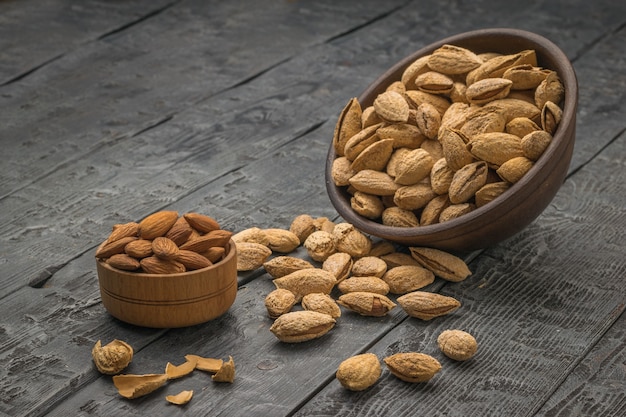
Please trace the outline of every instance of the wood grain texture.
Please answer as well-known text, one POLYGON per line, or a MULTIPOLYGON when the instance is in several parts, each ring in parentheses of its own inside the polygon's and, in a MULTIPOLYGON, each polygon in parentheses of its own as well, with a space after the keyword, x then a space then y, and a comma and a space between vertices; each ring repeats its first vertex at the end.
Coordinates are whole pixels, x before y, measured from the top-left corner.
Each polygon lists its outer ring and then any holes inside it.
POLYGON ((26 1, 17 2, 5 1, 0 4, 0 86, 20 79, 77 48, 160 12, 174 2, 165 0, 157 1, 134 0, 114 4, 96 0, 84 1, 79 4, 69 1, 26 1))
POLYGON ((131 402, 120 402, 115 389, 107 378, 100 378, 97 384, 89 385, 80 396, 66 401, 48 415, 60 415, 76 414, 92 400, 98 405, 97 414, 125 415, 135 413, 159 415, 163 412, 163 396, 184 389, 193 389, 197 394, 185 408, 185 414, 201 415, 203 410, 212 409, 214 415, 287 415, 302 402, 303 391, 314 392, 327 383, 340 361, 342 351, 350 354, 359 350, 373 338, 380 337, 404 316, 399 310, 384 318, 367 318, 345 312, 335 328, 323 337, 306 343, 290 344, 279 342, 269 330, 272 321, 268 318, 263 302, 266 295, 275 288, 266 275, 239 289, 238 299, 225 317, 203 325, 168 332, 168 342, 161 346, 151 345, 145 348, 129 370, 133 372, 159 371, 164 365, 164 360, 181 361, 185 354, 192 353, 210 357, 225 358, 232 354, 236 368, 236 379, 233 385, 222 385, 213 383, 207 375, 197 371, 189 377, 168 385, 158 392, 131 402))
POLYGON ((626 353, 625 341, 626 337, 626 316, 623 312, 611 328, 594 347, 585 359, 581 361, 563 383, 538 412, 537 416, 556 417, 576 415, 611 416, 617 416, 626 414, 626 401, 624 391, 624 382, 626 378, 626 353))
MULTIPOLYGON (((370 32, 352 33, 329 44, 313 48, 309 54, 299 56, 239 88, 224 93, 176 116, 152 121, 155 126, 144 134, 139 134, 145 126, 139 117, 131 119, 136 130, 127 134, 119 131, 90 148, 88 139, 80 138, 81 147, 71 136, 58 135, 46 128, 41 142, 13 142, 3 149, 9 157, 4 167, 16 177, 26 175, 12 163, 23 164, 27 170, 45 168, 53 170, 31 183, 18 185, 21 189, 0 201, 12 223, 2 230, 2 236, 10 236, 11 248, 25 255, 19 265, 13 265, 15 257, 7 256, 11 270, 6 275, 9 285, 0 294, 12 292, 17 286, 38 278, 47 269, 62 265, 87 243, 86 237, 92 235, 90 241, 93 246, 114 222, 140 218, 199 187, 193 174, 203 181, 224 171, 216 170, 211 156, 220 154, 219 163, 225 162, 225 171, 236 169, 240 164, 232 164, 238 157, 243 161, 260 151, 246 140, 262 145, 269 134, 279 135, 281 126, 294 126, 295 133, 269 140, 287 140, 323 122, 332 124, 346 97, 356 95, 388 65, 437 35, 436 27, 426 25, 414 30, 414 21, 426 18, 414 11, 406 15, 398 12, 373 25, 370 32), (68 224, 75 216, 73 209, 89 214, 89 207, 99 207, 86 224, 68 224), (57 253, 50 250, 57 238, 71 243, 57 253), (235 141, 247 154, 242 154, 231 148, 225 157, 220 152, 235 141), (367 54, 372 47, 384 51, 374 63, 367 54), (302 74, 308 70, 316 74, 316 81, 302 82, 302 74), (12 145, 19 154, 37 159, 38 163, 11 156, 12 145), (391 38, 378 36, 380 30, 396 34, 391 38), (58 166, 51 159, 72 157, 58 166), (120 200, 131 202, 133 211, 129 212, 120 200), (24 145, 41 151, 25 154, 24 145), (136 204, 128 195, 135 195, 144 205, 136 204), (67 139, 68 149, 57 141, 67 139), (160 179, 169 176, 165 185, 160 179), (22 279, 13 278, 18 271, 22 279), (38 239, 38 245, 32 245, 33 239, 38 239), (103 204, 112 204, 108 211, 103 204)), ((86 119, 72 110, 62 117, 54 117, 54 122, 81 134, 92 127, 82 124, 86 119)), ((119 70, 119 76, 126 78, 131 65, 139 65, 132 61, 119 70)), ((135 90, 120 86, 119 94, 136 96, 135 90)), ((167 27, 174 24, 169 19, 159 16, 167 27)), ((33 120, 21 119, 20 123, 34 125, 33 120)), ((79 60, 74 65, 96 65, 79 60)), ((110 94, 102 94, 98 99, 110 99, 110 94)), ((442 18, 437 15, 429 16, 436 21, 442 18)), ((453 12, 461 14, 468 11, 460 9, 453 12)), ((615 119, 608 116, 607 125, 615 119)), ((428 13, 444 13, 436 10, 428 13)), ((190 19, 188 10, 184 15, 190 19)))
MULTIPOLYGON (((0 415, 225 415, 413 415, 423 410, 430 415, 563 415, 567 412, 616 417, 623 408, 623 306, 624 169, 624 11, 624 2, 546 2, 503 4, 494 0, 426 2, 276 2, 261 9, 244 0, 228 2, 180 1, 152 16, 156 3, 99 4, 107 18, 85 33, 79 30, 90 21, 68 26, 69 15, 45 27, 65 22, 64 29, 32 55, 41 68, 0 88, 0 286, 0 415), (129 326, 108 316, 100 303, 93 251, 115 223, 136 220, 163 208, 211 213, 233 232, 249 227, 287 227, 296 214, 337 217, 324 191, 323 165, 337 115, 348 99, 357 95, 389 65, 431 41, 461 31, 490 26, 518 27, 545 35, 560 45, 575 64, 581 89, 577 145, 569 179, 545 214, 518 236, 472 258, 473 276, 464 283, 444 285, 440 280, 428 289, 460 297, 464 307, 445 319, 422 323, 397 310, 385 319, 364 318, 346 313, 327 338, 296 346, 280 344, 269 332, 262 299, 273 287, 262 269, 239 275, 238 300, 225 316, 207 324, 170 331, 129 326), (128 341, 137 350, 130 372, 161 372, 167 361, 179 363, 187 352, 236 359, 236 384, 222 385, 197 372, 142 399, 128 402, 117 395, 109 377, 100 376, 91 364, 91 346, 116 338, 128 341), (370 350, 381 356, 404 349, 420 349, 439 357, 445 369, 427 385, 402 384, 386 372, 378 383, 365 393, 346 393, 333 377, 338 363, 348 356, 370 350), (479 354, 468 363, 452 363, 436 351, 435 340, 440 330, 453 326, 471 330, 480 342, 479 354), (163 397, 191 387, 197 393, 184 409, 167 405, 163 397), (140 20, 102 38, 113 25, 140 20), (63 56, 46 64, 45 49, 63 56)), ((43 16, 66 6, 65 1, 0 3, 0 11, 15 8, 11 24, 24 23, 24 34, 43 18, 26 13, 44 2, 43 16)), ((21 47, 27 49, 33 38, 25 36, 21 47)), ((22 63, 10 62, 10 74, 22 63)))
MULTIPOLYGON (((324 52, 320 51, 293 60, 293 64, 231 91, 223 97, 182 114, 168 123, 141 134, 141 117, 133 118, 134 133, 110 136, 90 147, 88 138, 76 139, 68 136, 47 140, 55 131, 46 130, 40 151, 46 154, 44 166, 57 156, 65 160, 58 166, 52 161, 51 171, 31 182, 30 178, 40 174, 23 172, 3 164, 14 177, 26 176, 26 182, 17 187, 23 187, 0 201, 11 221, 1 233, 7 237, 7 266, 14 271, 3 275, 0 296, 9 293, 28 282, 39 279, 44 270, 62 265, 90 245, 97 245, 113 224, 130 219, 139 219, 171 203, 225 173, 237 169, 249 161, 305 133, 329 118, 342 104, 331 107, 317 100, 328 98, 329 92, 334 90, 334 100, 343 101, 344 95, 353 94, 337 87, 348 83, 321 85, 316 81, 302 84, 302 73, 324 52), (64 140, 72 149, 66 149, 56 139, 64 140), (65 243, 55 248, 57 239, 65 243), (24 251, 20 248, 23 243, 29 247, 24 251), (23 256, 11 256, 19 251, 23 256)), ((65 126, 72 125, 75 133, 82 135, 92 127, 88 117, 99 117, 97 112, 84 117, 74 109, 66 114, 71 119, 55 118, 55 122, 65 126)), ((8 160, 21 164, 12 152, 40 159, 36 152, 25 154, 23 147, 29 143, 38 148, 34 142, 12 142, 5 148, 8 160)), ((224 84, 204 73, 211 81, 217 90, 224 88, 224 84)), ((136 97, 136 93, 121 86, 119 93, 136 97)), ((247 62, 248 71, 257 70, 260 62, 247 62)), ((24 169, 41 169, 40 164, 24 164, 24 169)), ((346 30, 342 21, 335 23, 334 30, 346 30)), ((101 99, 108 100, 109 95, 93 91, 101 99)), ((120 70, 120 76, 126 78, 128 69, 120 70)), ((108 61, 111 57, 100 50, 102 57, 108 61)), ((335 54, 334 63, 345 58, 335 54)), ((20 119, 20 123, 33 123, 27 119, 20 119)), ((325 70, 329 75, 333 67, 329 66, 325 70)), ((189 10, 184 16, 194 16, 189 10)), ((231 84, 241 81, 235 77, 231 84)), ((22 135, 28 134, 19 128, 22 135)))
POLYGON ((169 119, 173 115, 204 99, 251 79, 299 53, 302 49, 322 43, 376 17, 386 9, 396 7, 397 2, 387 2, 385 8, 363 7, 353 14, 344 9, 330 9, 322 3, 315 2, 305 8, 286 2, 272 2, 270 7, 249 7, 248 3, 187 1, 170 8, 137 25, 95 42, 88 43, 48 65, 46 70, 2 88, 1 137, 5 138, 4 155, 8 162, 0 167, 0 197, 44 177, 66 163, 72 163, 95 151, 169 119), (307 30, 306 21, 315 22, 314 30, 307 30), (24 160, 24 151, 29 155, 29 161, 24 160))
MULTIPOLYGON (((623 280, 626 270, 620 238, 626 231, 625 212, 614 204, 625 191, 622 154, 626 151, 626 137, 622 136, 592 162, 565 183, 554 204, 528 229, 509 241, 488 250, 470 264, 473 275, 462 283, 445 285, 440 293, 460 299, 462 307, 450 316, 429 322, 407 319, 368 350, 382 358, 401 351, 418 351, 434 355, 442 364, 442 371, 426 384, 405 384, 386 372, 375 386, 362 393, 347 393, 335 380, 294 415, 300 416, 363 415, 372 416, 386 414, 405 416, 430 413, 437 409, 437 415, 456 416, 479 415, 483 416, 534 415, 561 385, 625 309, 623 280), (468 362, 457 363, 443 356, 435 344, 438 334, 449 327, 466 330, 475 336, 479 344, 478 354, 468 362), (606 225, 606 218, 614 218, 610 225, 606 225)), ((612 390, 610 385, 605 392, 608 411, 623 408, 623 389, 612 390)), ((595 415, 597 408, 584 415, 595 415)))

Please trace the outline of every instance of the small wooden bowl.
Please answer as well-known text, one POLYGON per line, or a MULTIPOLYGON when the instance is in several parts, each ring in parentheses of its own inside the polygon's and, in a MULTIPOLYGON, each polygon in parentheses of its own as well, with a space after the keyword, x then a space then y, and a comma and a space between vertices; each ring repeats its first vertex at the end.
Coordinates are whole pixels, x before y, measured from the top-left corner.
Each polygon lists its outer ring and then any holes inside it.
POLYGON ((358 98, 363 109, 372 104, 374 100, 391 82, 399 80, 404 69, 417 58, 429 54, 446 43, 467 48, 477 53, 496 52, 507 54, 533 48, 536 52, 539 66, 557 71, 565 89, 562 118, 549 146, 539 160, 523 178, 495 200, 469 213, 452 220, 432 225, 405 228, 386 226, 361 216, 351 209, 350 196, 343 187, 336 187, 331 177, 332 163, 336 157, 332 142, 327 157, 325 174, 327 191, 332 203, 343 219, 368 234, 409 246, 425 246, 451 251, 463 252, 488 247, 515 235, 537 218, 553 199, 566 177, 574 148, 578 91, 577 79, 573 67, 564 53, 552 42, 537 34, 515 29, 484 29, 459 34, 440 40, 417 51, 394 65, 365 90, 358 98))
POLYGON ((116 269, 101 261, 97 261, 97 268, 101 297, 104 306, 111 315, 125 322, 140 326, 155 328, 170 328, 190 326, 202 323, 218 317, 225 313, 235 301, 237 290, 237 259, 235 245, 231 240, 224 259, 214 265, 198 270, 175 274, 157 274, 135 273, 116 269))

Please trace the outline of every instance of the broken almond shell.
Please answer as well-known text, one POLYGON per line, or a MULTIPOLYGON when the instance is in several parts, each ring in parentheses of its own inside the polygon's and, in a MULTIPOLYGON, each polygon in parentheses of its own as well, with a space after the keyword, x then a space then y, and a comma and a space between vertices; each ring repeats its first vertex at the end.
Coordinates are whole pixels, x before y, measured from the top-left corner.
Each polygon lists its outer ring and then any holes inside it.
POLYGON ((122 375, 117 375, 113 376, 113 382, 119 393, 123 397, 130 399, 137 398, 152 392, 164 385, 168 379, 167 374, 147 374, 141 375, 126 374, 122 375))
POLYGON ((182 391, 179 393, 175 395, 169 395, 165 397, 167 401, 173 404, 179 405, 183 405, 189 402, 191 399, 193 395, 193 390, 185 390, 187 391, 182 391))

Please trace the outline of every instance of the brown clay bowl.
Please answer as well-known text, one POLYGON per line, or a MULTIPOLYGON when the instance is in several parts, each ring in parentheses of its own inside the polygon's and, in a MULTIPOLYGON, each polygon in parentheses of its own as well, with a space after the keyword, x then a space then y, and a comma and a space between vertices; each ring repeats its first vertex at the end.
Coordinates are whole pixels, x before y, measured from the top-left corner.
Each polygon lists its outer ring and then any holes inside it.
POLYGON ((125 322, 140 326, 155 328, 172 328, 190 326, 206 322, 224 314, 234 302, 237 294, 237 259, 235 245, 231 240, 224 259, 206 268, 175 274, 157 274, 135 273, 116 269, 101 261, 96 262, 102 302, 107 311, 114 317, 125 322))
POLYGON ((576 115, 578 100, 578 87, 576 75, 569 60, 559 47, 540 35, 517 29, 496 28, 479 30, 463 33, 446 38, 425 47, 396 63, 369 86, 358 98, 363 109, 372 104, 374 99, 392 82, 399 80, 404 69, 418 57, 429 54, 444 44, 451 44, 467 48, 478 53, 487 52, 514 53, 527 49, 535 49, 539 66, 557 71, 565 88, 562 119, 548 148, 526 175, 503 194, 489 203, 469 213, 449 221, 432 225, 405 228, 387 226, 359 215, 350 207, 350 196, 343 187, 336 187, 331 178, 332 162, 336 156, 332 144, 328 153, 325 172, 327 192, 332 203, 342 218, 364 232, 390 241, 409 246, 427 246, 451 251, 464 252, 491 246, 518 233, 537 218, 553 199, 565 179, 571 159, 575 140, 576 115))

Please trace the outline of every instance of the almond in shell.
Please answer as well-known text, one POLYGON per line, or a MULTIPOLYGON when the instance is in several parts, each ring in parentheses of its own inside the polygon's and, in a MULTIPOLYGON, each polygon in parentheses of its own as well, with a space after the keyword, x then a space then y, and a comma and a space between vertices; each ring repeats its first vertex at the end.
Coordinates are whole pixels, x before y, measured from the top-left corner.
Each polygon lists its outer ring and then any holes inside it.
POLYGON ((261 267, 263 264, 272 253, 272 251, 266 246, 259 243, 247 242, 236 242, 237 256, 237 271, 250 271, 261 267))
POLYGON ((331 273, 336 279, 336 283, 340 283, 350 275, 353 264, 353 260, 351 256, 344 252, 336 252, 325 259, 322 265, 322 269, 327 271, 331 273))
POLYGON ((327 314, 336 319, 341 316, 341 311, 338 305, 334 299, 328 294, 322 293, 311 293, 304 296, 301 301, 301 304, 304 310, 315 311, 327 314))
POLYGON ((345 294, 353 292, 367 292, 385 295, 389 293, 390 289, 388 284, 381 278, 373 276, 353 276, 339 283, 337 287, 342 294, 345 294))
POLYGON ((364 354, 356 355, 349 358, 340 363, 335 375, 337 379, 343 387, 351 391, 362 391, 374 385, 381 375, 382 371, 381 365, 377 356, 372 353, 366 353, 364 354))
POLYGON ((296 249, 300 244, 300 240, 296 234, 288 230, 277 228, 271 228, 269 229, 265 229, 264 232, 267 237, 268 241, 268 247, 273 251, 281 253, 289 253, 296 249))
POLYGON ((337 301, 338 304, 361 315, 366 316, 381 317, 386 315, 397 305, 384 295, 368 292, 351 292, 340 296, 337 301))
POLYGON ((288 343, 298 343, 307 341, 324 336, 327 333, 335 326, 336 320, 328 314, 313 311, 303 310, 290 312, 282 315, 276 319, 270 328, 270 330, 280 341, 288 343))
POLYGON ((461 258, 449 253, 438 249, 422 247, 410 247, 409 249, 412 257, 421 265, 425 268, 431 271, 437 276, 449 281, 457 282, 462 281, 472 274, 466 263, 461 258))
POLYGON ((434 274, 430 271, 420 266, 408 265, 402 265, 388 270, 382 278, 383 281, 388 284, 389 291, 393 294, 405 294, 422 288, 434 282, 434 274))
POLYGON ((384 362, 392 374, 405 382, 418 383, 429 381, 441 370, 441 364, 433 357, 424 353, 414 352, 401 352, 384 358, 384 362))
POLYGON ((448 314, 458 309, 462 305, 459 301, 452 297, 445 296, 435 293, 420 291, 414 291, 398 297, 397 302, 408 315, 423 320, 428 320, 448 314))
POLYGON ((274 319, 291 311, 292 307, 296 304, 296 297, 291 291, 282 288, 278 288, 269 293, 266 297, 264 303, 267 311, 270 318, 274 319))
POLYGON ((276 287, 286 289, 295 294, 297 303, 301 301, 303 296, 312 293, 322 293, 329 294, 334 286, 336 282, 335 276, 329 272, 319 268, 305 269, 296 271, 282 277, 274 279, 273 282, 276 287))
POLYGON ((289 256, 277 256, 263 263, 263 266, 268 274, 274 278, 279 278, 302 269, 314 268, 316 267, 309 262, 300 258, 289 256))

